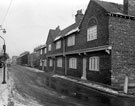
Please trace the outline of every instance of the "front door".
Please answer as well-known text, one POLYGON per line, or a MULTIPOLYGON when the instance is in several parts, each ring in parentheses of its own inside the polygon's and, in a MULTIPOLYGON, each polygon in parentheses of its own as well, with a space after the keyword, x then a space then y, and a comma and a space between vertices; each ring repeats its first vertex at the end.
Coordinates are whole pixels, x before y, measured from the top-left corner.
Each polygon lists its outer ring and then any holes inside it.
POLYGON ((86 76, 87 72, 86 74, 86 58, 83 58, 83 71, 81 79, 87 80, 85 79, 87 79, 86 76))

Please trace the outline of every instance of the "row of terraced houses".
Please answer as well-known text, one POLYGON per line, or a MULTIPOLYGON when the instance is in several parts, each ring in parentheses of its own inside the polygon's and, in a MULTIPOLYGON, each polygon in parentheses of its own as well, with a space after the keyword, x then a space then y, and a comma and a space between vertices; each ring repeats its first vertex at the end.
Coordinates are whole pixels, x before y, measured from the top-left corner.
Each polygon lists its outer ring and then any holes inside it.
MULTIPOLYGON (((135 0, 124 0, 123 5, 114 3, 97 0, 90 0, 87 9, 83 15, 82 10, 78 10, 75 16, 75 22, 69 26, 64 29, 60 29, 59 25, 56 29, 50 29, 48 35, 47 40, 45 44, 35 48, 33 53, 28 55, 28 59, 27 63, 31 66, 35 66, 45 71, 45 72, 52 73, 80 78, 86 80, 94 81, 106 84, 111 85, 123 84, 124 78, 127 74, 130 79, 129 85, 134 87, 135 75, 135 6, 135 0)), ((18 57, 21 58, 22 56, 18 57)))

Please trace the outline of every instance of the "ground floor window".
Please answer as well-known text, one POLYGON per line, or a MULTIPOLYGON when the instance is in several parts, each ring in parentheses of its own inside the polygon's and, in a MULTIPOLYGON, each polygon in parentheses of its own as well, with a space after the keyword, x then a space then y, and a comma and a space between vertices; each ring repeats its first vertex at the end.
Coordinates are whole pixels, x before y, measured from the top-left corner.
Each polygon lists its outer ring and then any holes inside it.
POLYGON ((77 58, 69 58, 69 68, 76 69, 77 69, 77 58))
POLYGON ((90 57, 89 60, 89 70, 95 71, 99 71, 99 57, 97 56, 93 56, 95 57, 90 57))
POLYGON ((60 57, 58 58, 57 59, 57 67, 62 67, 62 58, 60 57))
POLYGON ((40 58, 40 66, 42 66, 42 60, 40 58))
POLYGON ((47 66, 47 62, 45 58, 44 63, 45 68, 47 66))
POLYGON ((49 66, 52 67, 53 65, 53 60, 51 58, 49 61, 49 66))

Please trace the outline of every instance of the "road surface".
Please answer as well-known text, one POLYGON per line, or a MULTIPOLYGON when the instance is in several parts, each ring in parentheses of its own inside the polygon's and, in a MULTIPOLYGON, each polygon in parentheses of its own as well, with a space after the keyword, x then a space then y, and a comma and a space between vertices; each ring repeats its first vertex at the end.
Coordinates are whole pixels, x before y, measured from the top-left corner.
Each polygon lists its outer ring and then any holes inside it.
POLYGON ((9 102, 9 106, 89 106, 89 104, 82 102, 74 98, 68 97, 58 93, 44 86, 44 82, 43 81, 44 77, 43 72, 38 71, 38 70, 25 67, 19 66, 12 66, 8 68, 10 79, 10 83, 12 88, 11 93, 9 98, 10 104, 9 102))
POLYGON ((78 99, 77 99, 60 94, 45 86, 44 81, 44 77, 45 77, 42 71, 35 69, 26 67, 18 66, 12 66, 8 68, 9 77, 11 92, 8 99, 9 103, 9 105, 7 106, 134 106, 135 104, 135 100, 126 100, 119 98, 112 98, 98 97, 94 96, 96 97, 91 96, 89 101, 87 103, 78 99))

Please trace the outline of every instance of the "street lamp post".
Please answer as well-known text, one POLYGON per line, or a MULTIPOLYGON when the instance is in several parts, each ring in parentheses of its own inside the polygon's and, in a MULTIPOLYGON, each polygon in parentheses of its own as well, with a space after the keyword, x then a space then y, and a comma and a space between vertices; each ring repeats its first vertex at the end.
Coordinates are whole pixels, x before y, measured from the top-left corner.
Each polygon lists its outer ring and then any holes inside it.
MULTIPOLYGON (((3 79, 2 84, 6 84, 6 77, 5 79, 6 73, 6 66, 4 61, 3 74, 3 79)), ((0 38, 2 38, 4 42, 3 48, 4 54, 3 52, 4 60, 5 62, 6 56, 6 50, 5 39, 4 38, 0 36, 0 38)))
MULTIPOLYGON (((3 41, 4 43, 3 48, 4 54, 3 52, 4 60, 5 62, 6 56, 6 47, 5 40, 1 35, 0 37, 3 41)), ((3 79, 2 84, 6 84, 6 77, 5 79, 6 73, 6 66, 4 61, 3 75, 3 79)), ((3 33, 6 33, 5 29, 3 29, 1 28, 0 30, 3 30, 3 33)))

